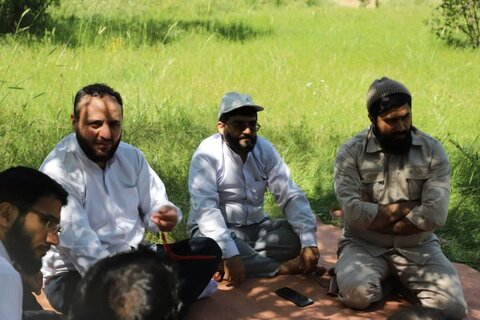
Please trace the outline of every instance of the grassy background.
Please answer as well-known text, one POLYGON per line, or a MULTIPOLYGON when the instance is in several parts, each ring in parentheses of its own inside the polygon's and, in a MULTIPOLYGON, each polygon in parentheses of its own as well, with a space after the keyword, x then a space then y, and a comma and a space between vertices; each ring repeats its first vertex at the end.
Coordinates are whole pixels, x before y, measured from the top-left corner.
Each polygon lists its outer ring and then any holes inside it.
MULTIPOLYGON (((329 222, 328 209, 336 204, 332 186, 332 165, 337 147, 369 124, 364 101, 367 88, 373 79, 386 75, 404 82, 413 94, 413 120, 415 125, 443 142, 452 161, 452 193, 449 218, 446 226, 437 233, 450 242, 444 248, 449 258, 480 268, 480 145, 479 141, 480 115, 477 104, 480 100, 480 55, 479 51, 457 50, 446 47, 430 33, 425 21, 431 15, 435 1, 381 1, 381 6, 375 10, 339 7, 332 2, 316 0, 266 0, 116 1, 70 0, 50 10, 54 19, 51 27, 38 37, 22 34, 0 37, 0 170, 15 165, 39 166, 46 155, 62 137, 71 131, 69 119, 74 93, 85 84, 104 81, 120 91, 125 101, 125 125, 124 140, 139 147, 165 183, 170 197, 188 215, 189 201, 186 182, 191 155, 201 140, 216 131, 217 108, 223 94, 232 90, 251 93, 256 102, 265 106, 265 111, 259 114, 260 134, 271 140, 290 166, 294 180, 306 191, 314 210, 324 221, 329 222)), ((185 237, 185 219, 172 236, 177 239, 185 237)), ((269 196, 267 206, 275 214, 280 214, 269 196)))

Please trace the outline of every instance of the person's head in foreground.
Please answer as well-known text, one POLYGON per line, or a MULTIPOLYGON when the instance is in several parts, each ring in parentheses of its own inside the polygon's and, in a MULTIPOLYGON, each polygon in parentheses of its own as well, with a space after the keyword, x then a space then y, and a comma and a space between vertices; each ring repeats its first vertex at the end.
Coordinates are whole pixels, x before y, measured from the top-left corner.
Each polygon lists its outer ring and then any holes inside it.
POLYGON ((40 271, 42 263, 42 258, 52 246, 59 243, 58 234, 61 230, 60 223, 60 214, 62 206, 66 205, 68 194, 62 186, 45 174, 37 170, 25 167, 13 167, 0 173, 0 238, 18 270, 27 275, 34 275, 40 271))
POLYGON ((172 265, 162 255, 144 248, 117 254, 98 261, 86 274, 78 286, 76 297, 72 305, 69 316, 70 320, 156 320, 173 320, 178 319, 178 313, 180 306, 178 295, 178 281, 172 265))
POLYGON ((412 138, 411 134, 412 126, 412 117, 411 113, 412 103, 412 98, 408 89, 401 83, 387 77, 383 77, 373 81, 368 90, 366 100, 368 116, 373 126, 373 131, 380 144, 387 153, 403 154, 408 152, 412 143, 412 138))

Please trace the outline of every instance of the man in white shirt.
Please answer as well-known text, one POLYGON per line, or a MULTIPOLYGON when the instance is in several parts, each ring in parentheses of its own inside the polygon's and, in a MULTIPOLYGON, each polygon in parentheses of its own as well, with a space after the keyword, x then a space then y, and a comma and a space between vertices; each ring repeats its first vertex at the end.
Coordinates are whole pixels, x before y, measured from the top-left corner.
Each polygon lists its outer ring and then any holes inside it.
POLYGON ((194 153, 191 163, 188 182, 191 199, 191 209, 188 224, 191 237, 206 236, 216 240, 223 252, 224 279, 231 285, 236 285, 242 282, 245 277, 271 277, 282 274, 309 273, 315 271, 319 257, 316 239, 316 221, 306 197, 299 187, 292 181, 288 167, 270 142, 256 134, 260 127, 257 121, 257 112, 264 108, 254 103, 250 95, 232 92, 223 96, 219 109, 217 126, 219 133, 212 135, 203 141, 194 153), (269 219, 263 208, 265 191, 267 187, 273 194, 287 219, 269 219))
POLYGON ((67 192, 57 183, 46 175, 36 170, 24 167, 14 167, 0 173, 0 319, 4 320, 37 319, 60 319, 55 313, 47 311, 24 311, 22 316, 23 287, 22 282, 22 276, 34 278, 39 272, 42 264, 41 260, 51 246, 59 243, 58 234, 61 229, 59 224, 61 207, 67 203, 67 192))
MULTIPOLYGON (((75 133, 70 134, 62 140, 46 158, 40 169, 61 184, 69 193, 69 203, 62 211, 62 224, 65 230, 60 237, 60 244, 51 249, 45 258, 43 268, 46 296, 54 308, 65 313, 69 310, 77 284, 91 266, 99 260, 113 254, 134 249, 143 242, 146 229, 155 232, 167 232, 172 230, 182 217, 180 209, 168 200, 163 182, 149 165, 140 150, 121 141, 123 118, 123 101, 121 95, 105 84, 92 84, 81 89, 75 96, 73 113, 71 117, 75 133)), ((212 239, 202 238, 197 241, 186 240, 172 244, 171 248, 174 254, 185 256, 207 255, 211 259, 191 259, 179 261, 178 266, 180 285, 180 298, 183 303, 183 310, 194 302, 209 282, 217 268, 222 253, 212 239)), ((163 246, 159 245, 155 249, 163 251, 163 246)))

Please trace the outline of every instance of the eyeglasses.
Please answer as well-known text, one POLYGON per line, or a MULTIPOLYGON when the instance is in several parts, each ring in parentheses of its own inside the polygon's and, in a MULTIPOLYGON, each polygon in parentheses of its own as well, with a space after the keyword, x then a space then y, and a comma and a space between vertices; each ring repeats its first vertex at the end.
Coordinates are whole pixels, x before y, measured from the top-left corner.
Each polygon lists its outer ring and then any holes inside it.
POLYGON ((229 121, 231 122, 227 122, 227 124, 236 130, 243 132, 247 127, 252 131, 255 132, 260 131, 258 130, 262 127, 261 126, 257 121, 229 121))
POLYGON ((44 225, 47 231, 51 233, 60 234, 63 230, 63 229, 58 220, 58 219, 51 215, 38 210, 34 208, 29 208, 29 212, 31 212, 38 215, 39 216, 41 221, 44 225))

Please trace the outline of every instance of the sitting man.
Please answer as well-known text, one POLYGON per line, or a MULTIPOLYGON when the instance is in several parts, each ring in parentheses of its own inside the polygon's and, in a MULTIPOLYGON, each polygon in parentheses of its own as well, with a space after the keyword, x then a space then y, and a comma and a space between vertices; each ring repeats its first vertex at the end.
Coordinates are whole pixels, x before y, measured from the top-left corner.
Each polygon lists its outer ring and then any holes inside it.
POLYGON ((257 121, 257 112, 264 108, 255 104, 250 95, 230 92, 223 97, 219 109, 217 126, 219 133, 212 135, 203 141, 194 153, 191 163, 188 182, 191 199, 191 209, 188 224, 191 237, 206 236, 212 238, 218 243, 223 252, 225 279, 231 285, 236 285, 242 282, 245 277, 271 277, 281 274, 308 273, 315 271, 319 257, 316 239, 316 221, 306 197, 297 185, 291 180, 289 169, 271 143, 256 134, 260 127, 257 121), (288 219, 270 219, 263 210, 264 193, 267 186, 288 219))
POLYGON ((178 283, 174 267, 165 256, 148 249, 141 249, 119 253, 101 260, 94 264, 87 272, 78 285, 76 298, 73 302, 70 311, 69 320, 126 320, 130 319, 143 320, 151 319, 160 320, 178 320, 180 303, 178 296, 178 283))
POLYGON ((344 230, 338 246, 339 258, 335 268, 341 301, 354 309, 363 309, 386 296, 388 292, 383 286, 389 277, 395 276, 421 306, 442 310, 448 318, 461 319, 466 315, 466 304, 457 271, 443 253, 438 239, 433 232, 444 224, 447 217, 449 198, 449 183, 450 167, 445 151, 438 141, 412 126, 412 100, 409 90, 401 83, 385 77, 374 81, 368 89, 366 103, 371 126, 340 147, 336 157, 334 172, 335 193, 344 213, 344 230))
MULTIPOLYGON (((143 242, 145 230, 166 232, 171 231, 181 218, 180 209, 176 207, 168 200, 163 182, 148 164, 141 151, 134 147, 121 141, 123 118, 123 103, 121 95, 105 84, 93 84, 83 88, 76 94, 71 118, 75 132, 64 138, 47 157, 40 168, 62 185, 69 193, 69 204, 62 209, 62 223, 64 230, 60 237, 60 244, 52 248, 44 259, 43 271, 45 278, 45 294, 54 308, 64 313, 68 312, 77 285, 81 278, 95 262, 112 254, 135 249, 143 242)), ((221 252, 214 240, 206 238, 200 238, 175 242, 167 252, 182 256, 206 256, 212 259, 178 259, 178 276, 180 283, 180 298, 183 304, 183 310, 196 300, 210 281, 220 262, 221 252)), ((159 245, 155 249, 164 250, 163 246, 159 245)))
POLYGON ((57 314, 47 311, 24 311, 22 316, 22 308, 23 292, 21 276, 35 278, 42 266, 42 258, 47 252, 51 246, 59 243, 58 233, 60 232, 60 214, 62 206, 66 205, 68 193, 61 186, 48 176, 36 170, 24 167, 14 167, 0 173, 0 319, 4 320, 37 319, 60 319, 57 314))

